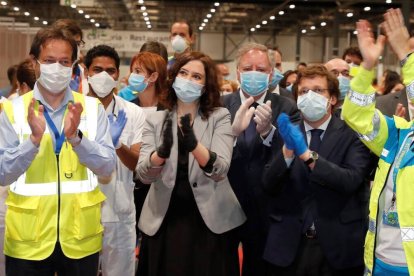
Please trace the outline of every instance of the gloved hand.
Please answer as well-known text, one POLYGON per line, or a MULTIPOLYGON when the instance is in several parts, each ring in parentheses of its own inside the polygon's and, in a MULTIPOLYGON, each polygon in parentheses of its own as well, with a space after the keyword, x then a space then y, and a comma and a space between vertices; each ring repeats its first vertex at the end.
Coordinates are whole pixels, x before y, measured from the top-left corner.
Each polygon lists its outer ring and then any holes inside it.
POLYGON ((164 121, 163 125, 162 140, 162 144, 158 147, 157 151, 157 155, 161 158, 167 159, 170 155, 173 142, 172 126, 172 122, 171 113, 168 113, 164 121))
POLYGON ((232 132, 235 137, 237 137, 249 126, 251 119, 254 114, 255 108, 253 107, 249 107, 254 103, 254 99, 253 97, 249 97, 244 103, 242 103, 235 115, 232 125, 232 132))
POLYGON ((185 148, 189 151, 187 152, 192 152, 196 147, 198 143, 197 139, 191 126, 191 116, 190 114, 186 114, 180 118, 181 130, 183 134, 185 148))
POLYGON ((294 151, 296 156, 299 156, 306 152, 308 148, 305 141, 304 137, 298 125, 295 125, 291 123, 288 115, 282 112, 277 119, 278 126, 278 130, 285 143, 286 148, 294 151))
POLYGON ((258 106, 254 112, 255 116, 253 119, 256 123, 257 124, 256 129, 259 134, 263 137, 267 135, 271 131, 272 127, 271 120, 272 120, 272 116, 271 101, 269 100, 264 104, 262 104, 258 106))
POLYGON ((110 126, 110 134, 112 139, 113 145, 114 143, 115 148, 119 148, 119 145, 118 145, 120 137, 124 128, 126 124, 127 120, 126 114, 124 110, 119 110, 116 120, 114 119, 114 115, 112 114, 108 115, 109 122, 110 126))

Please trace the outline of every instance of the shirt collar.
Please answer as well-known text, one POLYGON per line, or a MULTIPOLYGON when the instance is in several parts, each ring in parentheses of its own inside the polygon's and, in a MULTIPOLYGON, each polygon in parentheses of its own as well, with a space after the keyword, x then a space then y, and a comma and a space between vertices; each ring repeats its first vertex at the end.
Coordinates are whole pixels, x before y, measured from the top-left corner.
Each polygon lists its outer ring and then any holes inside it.
POLYGON ((63 108, 67 108, 66 107, 69 102, 74 102, 74 98, 73 97, 72 92, 69 86, 67 87, 65 92, 65 96, 62 101, 60 105, 54 110, 46 101, 40 91, 37 85, 37 81, 34 86, 33 93, 33 97, 37 100, 41 102, 49 111, 55 112, 63 108))
MULTIPOLYGON (((259 105, 264 103, 265 95, 266 97, 266 93, 267 89, 257 101, 256 99, 256 103, 260 104, 259 105)), ((241 101, 241 103, 245 103, 243 102, 247 100, 247 99, 242 91, 241 87, 239 90, 241 101)))
MULTIPOLYGON (((330 115, 328 119, 321 125, 317 128, 323 130, 325 132, 327 128, 332 117, 332 115, 330 115)), ((304 121, 304 125, 306 133, 313 129, 314 129, 314 128, 304 121)))

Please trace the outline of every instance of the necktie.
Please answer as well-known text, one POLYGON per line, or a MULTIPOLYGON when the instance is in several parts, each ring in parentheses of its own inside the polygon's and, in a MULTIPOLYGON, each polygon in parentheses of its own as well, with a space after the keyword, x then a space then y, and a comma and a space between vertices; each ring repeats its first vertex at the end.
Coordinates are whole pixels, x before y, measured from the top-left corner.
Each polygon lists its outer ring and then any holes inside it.
POLYGON ((309 149, 312 151, 316 151, 317 153, 319 149, 321 144, 321 137, 320 137, 323 132, 323 130, 319 129, 314 129, 310 130, 311 134, 310 144, 309 145, 309 149))
MULTIPOLYGON (((304 208, 304 218, 303 228, 302 230, 304 234, 308 229, 310 229, 315 230, 313 214, 315 208, 313 200, 313 196, 312 196, 305 201, 304 208)), ((311 135, 311 140, 310 138, 309 148, 310 150, 318 152, 319 149, 321 144, 321 137, 320 137, 323 132, 323 130, 319 129, 312 129, 311 131, 310 129, 311 135)))
MULTIPOLYGON (((245 133, 245 140, 247 144, 249 144, 253 141, 256 136, 256 124, 253 119, 253 116, 250 122, 248 127, 246 128, 245 133)), ((257 107, 259 104, 255 102, 249 107, 252 107, 257 108, 257 107)))

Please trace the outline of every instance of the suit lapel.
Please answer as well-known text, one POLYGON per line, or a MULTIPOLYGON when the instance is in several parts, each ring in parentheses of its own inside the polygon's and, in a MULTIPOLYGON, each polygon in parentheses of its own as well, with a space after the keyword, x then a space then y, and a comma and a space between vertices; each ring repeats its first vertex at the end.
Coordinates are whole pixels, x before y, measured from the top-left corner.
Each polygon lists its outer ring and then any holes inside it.
POLYGON ((339 142, 338 141, 339 137, 341 136, 337 134, 340 129, 343 125, 343 122, 339 119, 334 116, 331 116, 331 121, 330 121, 326 130, 323 136, 320 149, 319 154, 325 158, 328 158, 329 156, 332 151, 332 147, 339 142))
MULTIPOLYGON (((203 142, 203 136, 204 136, 209 125, 209 120, 203 120, 198 112, 194 120, 193 126, 193 130, 196 137, 199 142, 203 142)), ((193 168, 195 161, 193 154, 189 154, 189 178, 191 181, 192 177, 191 173, 194 172, 193 168)))

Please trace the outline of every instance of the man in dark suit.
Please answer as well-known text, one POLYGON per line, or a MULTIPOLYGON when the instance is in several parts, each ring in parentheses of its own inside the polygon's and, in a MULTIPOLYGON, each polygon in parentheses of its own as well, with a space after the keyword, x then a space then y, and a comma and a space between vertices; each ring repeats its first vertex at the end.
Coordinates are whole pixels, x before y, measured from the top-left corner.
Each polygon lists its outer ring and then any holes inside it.
POLYGON ((384 115, 391 117, 394 115, 399 116, 404 118, 408 121, 410 121, 410 115, 408 103, 407 98, 406 89, 393 93, 390 93, 386 95, 382 96, 378 96, 376 99, 376 108, 380 110, 384 115))
POLYGON ((299 121, 299 113, 293 100, 268 92, 268 86, 271 80, 274 66, 269 58, 267 49, 263 44, 248 43, 239 50, 237 64, 237 76, 241 86, 240 90, 224 97, 224 104, 231 114, 233 133, 235 140, 232 159, 228 176, 231 185, 247 217, 247 221, 239 230, 239 237, 243 247, 243 275, 265 275, 266 265, 262 258, 267 218, 266 208, 267 198, 262 188, 261 179, 264 166, 281 146, 275 126, 277 116, 283 112, 291 115, 293 119, 299 121))
POLYGON ((297 83, 293 89, 303 120, 299 126, 294 126, 287 115, 283 114, 278 118, 278 131, 285 143, 283 147, 265 167, 263 181, 265 190, 274 195, 271 207, 270 224, 263 258, 272 264, 272 271, 269 275, 290 275, 294 276, 307 275, 362 275, 364 270, 363 249, 367 220, 366 206, 369 186, 365 180, 369 163, 369 152, 359 140, 357 136, 342 120, 332 115, 332 111, 339 98, 338 80, 321 65, 307 67, 299 73, 297 83))

